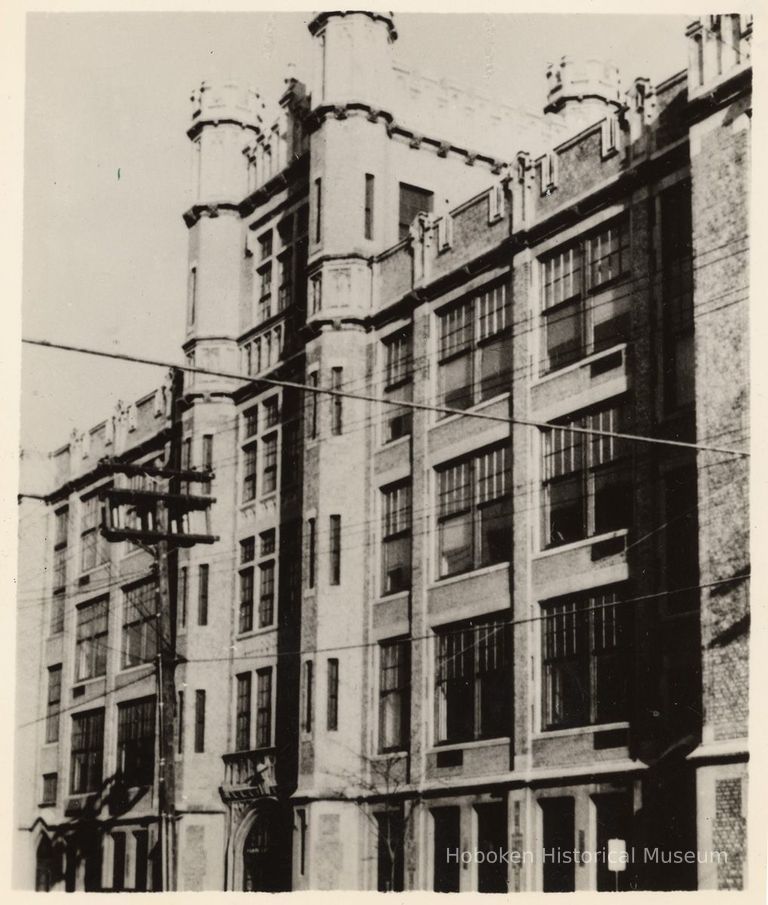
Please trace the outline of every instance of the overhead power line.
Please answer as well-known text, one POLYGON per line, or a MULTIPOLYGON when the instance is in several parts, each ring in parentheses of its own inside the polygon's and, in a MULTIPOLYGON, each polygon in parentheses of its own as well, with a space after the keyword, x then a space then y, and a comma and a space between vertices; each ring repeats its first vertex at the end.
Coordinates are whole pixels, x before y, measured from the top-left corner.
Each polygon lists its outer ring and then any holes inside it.
POLYGON ((239 373, 177 363, 125 353, 113 352, 38 339, 22 338, 23 343, 41 347, 152 366, 173 368, 186 372, 263 385, 295 389, 307 392, 413 409, 467 417, 483 420, 593 436, 597 436, 669 447, 691 449, 702 452, 713 452, 747 459, 751 454, 746 451, 668 439, 568 425, 560 425, 528 419, 514 418, 483 412, 467 411, 450 407, 352 392, 320 386, 313 386, 295 381, 264 377, 253 378, 239 373))

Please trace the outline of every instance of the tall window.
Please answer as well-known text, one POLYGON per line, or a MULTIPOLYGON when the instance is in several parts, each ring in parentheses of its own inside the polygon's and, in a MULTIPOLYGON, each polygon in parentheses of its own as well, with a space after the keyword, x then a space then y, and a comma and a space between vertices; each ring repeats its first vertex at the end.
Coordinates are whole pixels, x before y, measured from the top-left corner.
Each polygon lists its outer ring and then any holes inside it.
POLYGON ((600 227, 588 236, 545 255, 540 260, 540 272, 544 329, 544 372, 556 370, 581 358, 630 340, 630 310, 628 293, 617 289, 616 283, 629 275, 631 262, 628 218, 622 217, 600 227))
POLYGON ((365 174, 365 189, 364 212, 364 238, 368 240, 372 240, 374 236, 374 191, 375 179, 372 174, 365 174))
POLYGON ((100 532, 101 514, 101 507, 99 497, 95 494, 82 499, 81 524, 81 571, 86 572, 107 561, 109 557, 107 545, 100 532))
POLYGON ((259 627, 265 627, 271 625, 274 620, 275 576, 275 564, 273 560, 261 563, 259 567, 260 577, 259 600, 259 627))
POLYGON ((382 488, 383 508, 382 531, 382 593, 386 595, 408 589, 411 583, 411 485, 410 481, 382 488))
POLYGON ((312 589, 315 585, 316 551, 316 518, 311 518, 307 520, 308 536, 307 543, 308 553, 308 587, 312 589))
POLYGON ((278 311, 281 312, 287 309, 293 301, 293 248, 289 247, 281 253, 278 259, 279 273, 278 304, 278 311))
POLYGON ((263 495, 274 492, 277 487, 277 434, 273 433, 266 436, 262 439, 262 475, 261 494, 263 495))
MULTIPOLYGON (((339 395, 332 395, 330 400, 331 404, 331 433, 336 436, 341 435, 343 427, 343 397, 339 395)), ((337 392, 341 392, 343 372, 342 367, 334 367, 331 369, 332 389, 337 392)))
POLYGON ((253 628, 254 583, 254 570, 251 565, 250 567, 243 569, 239 572, 240 588, 239 621, 238 629, 240 633, 250 632, 253 628))
POLYGON ((65 594, 63 590, 54 593, 51 604, 50 625, 50 634, 55 635, 63 632, 65 611, 65 594))
POLYGON ((180 625, 182 628, 186 626, 189 591, 188 570, 188 566, 181 566, 179 570, 177 598, 178 600, 178 609, 180 625))
POLYGON ((384 752, 408 749, 410 739, 410 643, 407 639, 384 642, 380 644, 379 698, 379 751, 384 752))
POLYGON ((194 739, 194 749, 195 753, 203 753, 205 749, 205 731, 206 709, 206 690, 196 690, 195 695, 195 716, 194 739))
POLYGON ((486 289, 439 314, 439 404, 448 408, 464 410, 480 402, 494 397, 511 389, 512 375, 512 352, 511 307, 506 284, 502 283, 486 289))
POLYGON ((118 704, 118 755, 117 760, 118 770, 129 786, 147 786, 152 784, 154 777, 155 724, 155 697, 149 697, 144 699, 118 704))
POLYGON ((315 220, 314 239, 316 243, 320 243, 322 236, 322 183, 321 178, 315 178, 315 220))
POLYGON ((77 610, 76 643, 76 680, 81 681, 106 674, 108 622, 108 597, 81 605, 77 610))
POLYGON ((244 436, 249 439, 258 433, 258 406, 255 405, 244 412, 243 421, 244 436))
POLYGON ((691 202, 689 182, 684 181, 663 192, 661 196, 662 257, 663 351, 664 393, 665 407, 669 412, 692 404, 694 400, 694 331, 691 202))
POLYGON ((411 224, 419 213, 431 213, 433 209, 434 197, 432 192, 416 186, 400 183, 399 188, 399 219, 398 223, 399 239, 402 240, 408 237, 411 224))
MULTIPOLYGON (((401 331, 385 340, 385 351, 386 357, 384 399, 413 402, 413 339, 412 332, 409 328, 401 331)), ((411 434, 413 413, 411 408, 397 405, 387 402, 384 406, 384 441, 389 442, 411 434)))
POLYGON ((235 744, 238 751, 250 749, 251 725, 251 714, 252 674, 249 672, 241 674, 236 677, 237 686, 236 711, 236 735, 235 744))
POLYGON ((337 658, 329 658, 327 662, 327 731, 334 731, 338 729, 339 678, 339 662, 337 658))
POLYGON ((313 663, 311 660, 304 663, 303 699, 302 718, 302 727, 304 732, 308 733, 312 731, 313 717, 313 708, 314 704, 313 695, 314 691, 313 686, 313 663))
POLYGON ((200 564, 198 572, 198 626, 206 626, 208 622, 209 584, 209 564, 200 564))
POLYGON ((256 748, 262 748, 271 747, 272 711, 272 667, 266 667, 256 671, 257 683, 256 737, 256 748))
POLYGON ((329 544, 329 584, 336 585, 340 584, 341 560, 341 515, 330 515, 329 544))
MULTIPOLYGON (((62 618, 62 624, 60 628, 55 624, 51 625, 51 635, 63 630, 63 596, 66 585, 66 570, 68 538, 68 508, 64 507, 56 512, 55 517, 53 565, 53 594, 61 597, 60 606, 62 618)), ((54 610, 59 605, 55 603, 54 610)), ((58 621, 52 620, 52 624, 58 621)))
POLYGON ((176 722, 177 728, 177 752, 179 755, 183 754, 184 746, 185 720, 185 695, 183 690, 178 691, 177 706, 177 718, 176 722))
POLYGON ((445 577, 488 565, 508 561, 511 556, 511 482, 508 447, 503 446, 485 450, 468 458, 441 467, 438 471, 438 521, 439 577, 445 577))
MULTIPOLYGON (((204 434, 202 440, 202 469, 207 472, 213 471, 213 435, 209 434, 204 434)), ((201 491, 204 495, 210 493, 211 487, 210 481, 206 481, 201 484, 201 491)))
MULTIPOLYGON (((308 439, 312 440, 317 438, 318 433, 317 414, 318 409, 317 400, 317 392, 311 390, 306 393, 306 404, 308 411, 308 439)), ((313 371, 307 375, 307 382, 310 387, 318 387, 318 371, 313 371)))
POLYGON ((41 802, 41 806, 55 806, 58 796, 58 773, 43 774, 43 790, 41 802))
POLYGON ((53 743, 59 741, 62 680, 62 664, 48 667, 48 687, 45 738, 46 743, 53 743))
POLYGON ((270 318, 271 314, 272 261, 267 261, 260 265, 257 271, 258 292, 257 318, 260 323, 270 318))
POLYGON ((244 449, 243 481, 242 502, 249 502, 256 498, 257 476, 257 445, 255 440, 248 444, 244 449))
POLYGON ((154 581, 148 581, 123 590, 123 600, 122 665, 125 668, 152 661, 157 654, 157 626, 156 622, 157 604, 157 589, 154 581))
POLYGON ((625 720, 628 714, 628 636, 627 607, 619 602, 615 591, 603 591, 590 595, 580 595, 542 603, 542 687, 543 691, 542 720, 544 730, 625 720))
POLYGON ((189 297, 188 308, 188 325, 192 326, 195 322, 196 316, 197 288, 197 267, 193 266, 189 272, 188 297, 189 297))
MULTIPOLYGON (((550 429, 542 437, 544 506, 543 539, 544 546, 555 546, 626 527, 631 523, 632 497, 628 451, 624 442, 613 437, 550 429)), ((622 407, 613 407, 572 418, 561 423, 565 427, 575 426, 597 431, 622 432, 622 407)))
POLYGON ((71 777, 70 788, 71 794, 81 794, 99 791, 102 780, 104 712, 103 708, 76 714, 72 717, 71 777))
POLYGON ((395 811, 387 811, 375 814, 377 839, 377 891, 382 892, 398 892, 404 890, 404 872, 406 823, 403 817, 402 808, 395 811))
POLYGON ((440 629, 436 634, 437 650, 436 676, 437 682, 437 742, 450 743, 506 736, 511 732, 511 668, 508 620, 473 621, 440 629))

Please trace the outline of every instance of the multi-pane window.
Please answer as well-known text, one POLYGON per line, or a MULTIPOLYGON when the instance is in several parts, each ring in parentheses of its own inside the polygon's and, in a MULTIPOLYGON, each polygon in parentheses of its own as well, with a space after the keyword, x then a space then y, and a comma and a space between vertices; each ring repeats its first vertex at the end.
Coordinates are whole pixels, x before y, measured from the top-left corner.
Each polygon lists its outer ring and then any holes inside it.
POLYGON ((439 405, 452 409, 463 410, 511 389, 512 363, 511 309, 506 283, 501 283, 485 289, 439 315, 439 405))
POLYGON ((690 183, 684 180, 661 194, 663 343, 664 400, 666 408, 671 411, 692 404, 694 397, 694 341, 692 240, 690 183))
POLYGON ((341 435, 343 427, 343 397, 339 394, 342 387, 343 368, 334 366, 331 370, 331 386, 335 393, 330 399, 331 409, 331 434, 336 436, 341 435))
POLYGON ((341 566, 341 515, 331 515, 329 522, 329 584, 336 585, 340 584, 341 566))
POLYGON ((543 372, 552 371, 576 361, 582 357, 628 341, 630 333, 630 317, 629 296, 625 290, 615 284, 628 275, 630 268, 629 224, 627 218, 619 218, 581 239, 545 255, 540 259, 540 271, 544 333, 543 372))
POLYGON ((383 412, 384 422, 384 443, 412 434, 412 409, 407 406, 397 406, 394 401, 413 402, 413 339, 412 332, 409 327, 384 340, 386 358, 384 396, 388 401, 384 406, 383 412))
POLYGON ((157 589, 154 581, 148 581, 124 590, 123 595, 122 667, 125 668, 152 661, 157 653, 157 589))
POLYGON ((257 444, 253 440, 244 450, 243 477, 242 502, 248 502, 256 498, 257 476, 257 444))
POLYGON ((555 546, 626 527, 630 524, 632 500, 627 445, 616 437, 570 431, 569 426, 595 431, 622 432, 622 407, 614 406, 569 419, 561 424, 562 429, 547 429, 542 438, 543 461, 542 466, 544 498, 543 546, 555 546))
POLYGON ((239 618, 238 629, 240 633, 250 632, 253 628, 254 583, 254 571, 253 566, 240 570, 239 577, 240 585, 239 618))
POLYGON ((92 569, 108 560, 108 548, 105 540, 100 532, 101 516, 101 505, 97 494, 82 499, 81 522, 81 571, 85 572, 92 569))
POLYGON ((386 595, 410 588, 411 578, 411 486, 410 481, 382 488, 382 593, 386 595))
POLYGON ((379 692, 379 750, 383 752, 407 749, 409 745, 410 725, 410 643, 407 639, 380 643, 379 692))
POLYGON ((436 647, 437 743, 448 743, 506 736, 511 732, 511 664, 509 634, 509 623, 505 618, 470 622, 441 629, 436 635, 436 647))
POLYGON ((258 417, 258 406, 255 405, 245 411, 243 418, 244 434, 246 438, 250 438, 254 436, 258 433, 258 426, 259 422, 258 417))
POLYGON ((68 537, 68 508, 64 507, 55 513, 53 568, 53 593, 62 592, 66 585, 66 568, 68 537))
POLYGON ((274 620, 275 578, 275 562, 271 560, 260 564, 259 571, 260 575, 259 600, 259 627, 265 627, 271 625, 274 620))
POLYGON ((509 449, 505 446, 499 446, 475 454, 471 457, 440 467, 438 471, 438 565, 440 578, 497 563, 509 561, 511 554, 511 482, 509 449))
POLYGON ((542 723, 545 730, 619 721, 628 718, 628 624, 626 618, 627 609, 618 599, 615 591, 603 591, 589 595, 581 595, 542 603, 542 723))
POLYGON ((55 806, 58 795, 58 773, 43 774, 43 784, 41 805, 46 806, 55 806))
POLYGON ((250 749, 251 723, 251 714, 252 674, 249 672, 237 675, 236 680, 236 733, 235 744, 238 751, 250 749))
POLYGON ((63 590, 53 594, 51 605, 50 634, 53 635, 63 632, 65 611, 65 595, 63 590))
POLYGON ((276 534, 275 529, 268 529, 260 533, 260 555, 263 556, 271 555, 275 553, 276 545, 276 534))
POLYGON ((262 476, 261 491, 262 495, 274 492, 277 487, 277 434, 273 433, 264 437, 262 441, 262 476))
POLYGON ((413 221, 419 213, 431 213, 433 210, 434 194, 430 191, 416 186, 400 183, 399 188, 399 216, 398 223, 399 239, 402 240, 408 237, 410 228, 413 221))
POLYGON ((100 789, 102 778, 104 722, 104 708, 76 714, 72 718, 71 763, 71 775, 70 788, 71 794, 82 794, 96 792, 100 789))
POLYGON ((210 570, 208 564, 200 564, 198 571, 198 619, 197 621, 199 626, 206 626, 208 622, 209 584, 209 576, 210 570))
POLYGON ((293 248, 288 248, 281 253, 278 259, 279 273, 278 304, 278 312, 286 310, 292 302, 293 298, 293 248))
POLYGON ((334 731, 338 729, 339 680, 339 662, 337 658, 329 658, 327 662, 327 731, 334 731))
POLYGON ((256 733, 256 748, 265 748, 271 746, 272 724, 272 667, 257 670, 256 733))
POLYGON ((129 786, 146 786, 152 784, 154 776, 155 726, 155 697, 149 697, 144 699, 118 704, 117 760, 118 771, 129 786))
POLYGON ((48 668, 48 688, 46 716, 45 740, 47 744, 59 741, 60 718, 62 683, 62 666, 59 664, 48 668))
POLYGON ((260 266, 257 271, 258 291, 257 315, 259 323, 269 319, 271 312, 271 295, 272 273, 272 262, 268 261, 260 266))
POLYGON ((77 608, 76 645, 75 659, 76 663, 76 682, 106 674, 108 622, 108 598, 106 597, 82 605, 77 608))
POLYGON ((194 749, 195 753, 203 753, 205 749, 205 730, 206 708, 206 690, 196 690, 195 695, 195 714, 194 737, 194 749))
POLYGON ((279 400, 277 396, 273 396, 263 403, 264 424, 265 428, 273 427, 277 425, 279 421, 279 400))

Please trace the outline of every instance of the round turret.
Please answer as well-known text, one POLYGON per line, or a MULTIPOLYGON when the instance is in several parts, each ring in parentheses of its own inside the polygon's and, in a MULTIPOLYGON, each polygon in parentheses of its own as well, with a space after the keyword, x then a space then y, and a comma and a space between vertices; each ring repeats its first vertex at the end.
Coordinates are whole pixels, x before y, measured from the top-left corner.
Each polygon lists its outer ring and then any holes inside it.
POLYGON ((255 90, 230 82, 214 85, 204 82, 192 94, 190 99, 193 105, 192 122, 190 133, 191 139, 204 125, 225 122, 237 124, 244 128, 259 130, 262 124, 261 111, 265 110, 260 96, 255 90))
POLYGON ((561 116, 567 124, 575 129, 584 128, 603 118, 609 113, 622 108, 619 68, 614 63, 596 59, 575 60, 566 56, 557 64, 549 64, 547 71, 547 104, 543 112, 561 116))

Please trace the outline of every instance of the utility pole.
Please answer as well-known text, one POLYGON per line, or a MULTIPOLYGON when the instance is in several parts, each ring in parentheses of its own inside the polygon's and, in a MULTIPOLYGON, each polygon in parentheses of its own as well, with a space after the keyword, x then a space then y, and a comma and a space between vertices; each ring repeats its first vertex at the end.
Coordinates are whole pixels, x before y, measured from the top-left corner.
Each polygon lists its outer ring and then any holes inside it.
POLYGON ((176 716, 175 670, 177 665, 176 630, 177 550, 181 546, 215 542, 218 538, 208 532, 208 514, 214 498, 188 493, 189 482, 210 482, 214 476, 211 471, 180 469, 182 427, 179 415, 184 375, 175 368, 171 373, 170 396, 170 432, 164 467, 111 460, 104 461, 104 468, 111 473, 156 478, 166 483, 166 490, 153 490, 111 487, 107 489, 102 532, 109 541, 130 540, 150 551, 154 558, 157 581, 157 650, 155 660, 157 695, 156 736, 156 794, 158 817, 161 891, 174 891, 176 887, 176 834, 174 729, 176 716), (204 523, 192 531, 195 514, 203 517, 204 523), (181 481, 187 485, 187 491, 181 494, 181 481))

